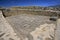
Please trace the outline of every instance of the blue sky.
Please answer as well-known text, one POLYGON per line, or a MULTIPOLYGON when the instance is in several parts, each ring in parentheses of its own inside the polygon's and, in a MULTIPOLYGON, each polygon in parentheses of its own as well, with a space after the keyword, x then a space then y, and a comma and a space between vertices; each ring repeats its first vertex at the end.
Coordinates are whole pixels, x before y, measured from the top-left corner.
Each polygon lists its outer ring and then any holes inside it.
POLYGON ((0 6, 8 7, 9 6, 47 6, 60 4, 60 0, 0 0, 0 6))

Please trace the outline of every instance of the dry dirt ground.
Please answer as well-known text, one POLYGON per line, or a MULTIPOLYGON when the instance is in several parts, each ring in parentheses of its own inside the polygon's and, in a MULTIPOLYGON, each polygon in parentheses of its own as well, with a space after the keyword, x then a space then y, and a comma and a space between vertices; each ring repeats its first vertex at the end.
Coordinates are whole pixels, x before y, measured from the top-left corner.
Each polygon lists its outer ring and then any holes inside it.
POLYGON ((22 14, 14 16, 6 17, 6 19, 12 27, 17 34, 20 38, 20 40, 54 40, 55 36, 55 30, 54 30, 56 26, 56 21, 50 21, 49 18, 51 17, 47 16, 43 16, 35 15, 25 14, 22 14))

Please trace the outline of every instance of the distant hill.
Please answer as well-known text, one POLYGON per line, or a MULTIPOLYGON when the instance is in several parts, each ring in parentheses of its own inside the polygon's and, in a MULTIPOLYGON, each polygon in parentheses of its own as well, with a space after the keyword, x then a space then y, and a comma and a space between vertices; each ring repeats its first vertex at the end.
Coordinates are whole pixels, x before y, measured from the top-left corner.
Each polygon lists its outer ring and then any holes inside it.
POLYGON ((46 7, 36 6, 23 6, 22 7, 20 6, 15 7, 17 6, 14 7, 10 7, 9 9, 14 10, 25 9, 32 9, 37 10, 35 9, 44 10, 51 10, 60 11, 60 4, 59 6, 57 5, 53 6, 46 7))
POLYGON ((16 6, 14 7, 10 7, 10 9, 15 9, 13 10, 18 9, 43 9, 45 7, 35 6, 16 6))
POLYGON ((51 7, 55 10, 56 10, 60 11, 60 4, 58 5, 49 6, 47 7, 51 7))
POLYGON ((55 8, 59 7, 60 9, 60 4, 58 5, 48 6, 51 7, 55 7, 55 8))

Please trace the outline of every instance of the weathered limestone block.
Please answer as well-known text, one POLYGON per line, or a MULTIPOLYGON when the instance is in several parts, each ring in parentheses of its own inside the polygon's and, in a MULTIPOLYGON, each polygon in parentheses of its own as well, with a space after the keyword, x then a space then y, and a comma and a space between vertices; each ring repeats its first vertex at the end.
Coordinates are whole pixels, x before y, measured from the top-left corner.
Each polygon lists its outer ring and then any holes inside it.
POLYGON ((54 34, 55 24, 49 24, 45 23, 45 24, 39 26, 39 28, 37 28, 33 31, 30 33, 33 37, 34 40, 54 40, 54 34))
POLYGON ((57 19, 57 25, 55 33, 55 40, 60 40, 60 19, 57 19))
POLYGON ((3 16, 1 10, 0 13, 0 40, 20 40, 20 38, 18 38, 18 37, 12 28, 9 24, 5 19, 3 16))

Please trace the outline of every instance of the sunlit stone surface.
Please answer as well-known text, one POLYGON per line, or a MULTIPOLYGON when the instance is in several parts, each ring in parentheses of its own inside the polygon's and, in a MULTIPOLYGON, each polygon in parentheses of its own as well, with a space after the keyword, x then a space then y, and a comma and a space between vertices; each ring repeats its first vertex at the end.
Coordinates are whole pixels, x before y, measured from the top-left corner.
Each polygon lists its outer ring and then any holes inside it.
POLYGON ((54 38, 54 34, 55 24, 50 24, 44 23, 46 24, 41 25, 33 31, 31 32, 31 36, 32 35, 34 40, 53 40, 54 38))
POLYGON ((54 29, 55 29, 56 26, 56 24, 50 21, 48 16, 40 16, 40 15, 28 15, 28 14, 21 14, 16 16, 6 17, 6 21, 1 12, 0 12, 0 40, 54 40, 55 32, 54 32, 55 31, 54 29), (17 36, 17 35, 19 35, 17 36), (20 36, 18 37, 18 36, 20 36), (7 22, 8 21, 8 22, 7 22))
POLYGON ((55 40, 60 40, 60 19, 57 20, 57 25, 55 35, 55 40))
POLYGON ((0 40, 19 40, 21 39, 17 36, 16 35, 16 34, 12 28, 9 24, 5 19, 3 16, 1 10, 0 12, 0 40))
POLYGON ((49 20, 49 16, 45 16, 35 15, 21 14, 19 15, 8 17, 6 19, 12 26, 17 34, 18 34, 19 37, 21 37, 21 40, 54 40, 54 31, 56 24, 57 23, 49 20))

